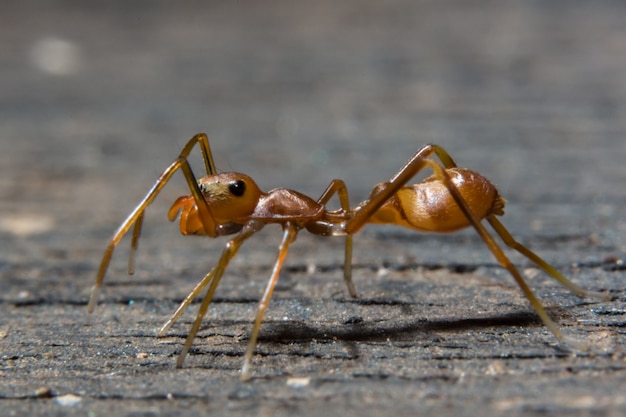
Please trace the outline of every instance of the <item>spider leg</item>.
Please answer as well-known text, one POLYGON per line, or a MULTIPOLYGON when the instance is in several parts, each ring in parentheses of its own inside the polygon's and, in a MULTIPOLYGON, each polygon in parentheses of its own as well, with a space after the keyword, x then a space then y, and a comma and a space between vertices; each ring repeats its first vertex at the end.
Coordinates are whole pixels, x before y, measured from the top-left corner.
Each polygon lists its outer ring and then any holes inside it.
MULTIPOLYGON (((207 135, 203 133, 199 133, 192 138, 191 141, 197 141, 201 150, 205 168, 207 175, 215 175, 217 172, 213 159, 207 135)), ((136 253, 138 246, 138 242, 141 232, 143 221, 144 213, 142 213, 136 220, 132 235, 131 248, 129 255, 129 262, 128 271, 130 275, 134 274, 136 253)))
POLYGON ((145 210, 152 202, 178 169, 182 170, 183 174, 198 207, 198 212, 208 236, 213 237, 218 236, 218 226, 215 222, 208 206, 202 195, 190 165, 187 159, 196 143, 200 143, 207 168, 214 169, 211 154, 208 145, 208 140, 204 134, 197 134, 189 140, 178 156, 163 172, 152 187, 141 201, 118 228, 110 240, 108 244, 100 264, 88 304, 88 313, 94 312, 98 294, 115 248, 133 225, 135 225, 131 246, 131 253, 129 261, 129 272, 134 270, 134 259, 145 210))
POLYGON ((198 283, 183 301, 179 306, 176 311, 172 314, 165 324, 162 326, 157 335, 159 337, 163 336, 176 320, 178 320, 183 313, 186 309, 191 303, 209 283, 211 283, 215 276, 216 267, 213 267, 209 273, 198 283))
MULTIPOLYGON (((264 224, 258 220, 251 220, 243 226, 242 230, 233 238, 228 241, 217 264, 200 282, 187 298, 192 299, 201 291, 202 287, 209 285, 205 296, 203 300, 191 329, 188 334, 185 344, 177 359, 176 367, 181 367, 188 352, 197 334, 203 319, 207 312, 217 287, 226 268, 231 260, 237 253, 243 242, 255 233, 263 228, 264 224)), ((180 310, 184 310, 188 304, 183 306, 183 302, 175 314, 180 310)), ((174 321, 180 314, 176 317, 172 316, 174 321)))
MULTIPOLYGON (((456 167, 456 164, 447 151, 438 145, 428 144, 419 149, 385 186, 379 193, 372 197, 363 205, 354 210, 354 216, 342 226, 346 236, 344 271, 344 280, 352 297, 356 297, 356 290, 352 281, 351 269, 352 265, 352 237, 384 203, 417 174, 429 164, 428 159, 434 152, 446 167, 456 167)), ((333 192, 337 192, 344 209, 349 209, 347 190, 343 181, 339 180, 334 180, 317 202, 321 202, 324 198, 329 199, 333 192), (339 181, 341 183, 335 185, 335 181, 339 181)))
MULTIPOLYGON (((548 315, 541 303, 527 283, 514 265, 472 211, 467 203, 460 193, 443 167, 431 159, 428 163, 434 171, 436 176, 444 183, 457 204, 469 220, 476 231, 485 243, 497 260, 499 264, 503 267, 510 273, 537 314, 547 328, 562 342, 567 345, 572 346, 580 350, 586 350, 586 346, 579 341, 564 335, 558 326, 548 315)), ((504 227, 495 230, 500 234, 501 232, 506 236, 504 227)), ((531 260, 535 261, 534 257, 529 257, 531 260)), ((522 254, 527 255, 527 253, 520 251, 522 254)))
POLYGON ((278 248, 278 255, 270 278, 268 282, 264 293, 258 305, 256 317, 249 341, 247 350, 244 357, 244 362, 241 373, 241 380, 246 380, 249 378, 252 356, 254 353, 261 323, 264 315, 268 307, 276 284, 290 245, 295 240, 298 230, 297 226, 291 222, 284 225, 284 231, 282 240, 278 248))
MULTIPOLYGON (((515 240, 515 239, 501 222, 493 214, 485 218, 507 246, 517 251, 534 263, 550 276, 572 292, 574 294, 580 297, 587 297, 607 301, 611 301, 611 296, 605 293, 586 290, 580 287, 572 282, 560 273, 553 267, 530 249, 515 240)), ((436 145, 430 145, 434 151, 446 168, 456 167, 457 166, 446 150, 436 145)))
POLYGON ((436 152, 436 148, 432 145, 425 145, 416 152, 385 185, 377 194, 373 195, 363 204, 353 210, 353 215, 343 226, 343 231, 349 235, 355 234, 362 228, 377 210, 423 169, 429 165, 428 157, 436 152))
MULTIPOLYGON (((577 296, 582 297, 594 298, 605 301, 611 301, 611 296, 606 293, 585 290, 572 282, 560 273, 553 267, 530 249, 515 240, 515 239, 501 222, 493 214, 485 218, 507 246, 517 251, 534 263, 550 276, 577 296)), ((429 145, 442 162, 445 168, 457 167, 456 164, 446 150, 437 145, 429 145)))
MULTIPOLYGON (((320 205, 326 205, 333 195, 337 194, 343 212, 349 212, 350 208, 347 188, 343 180, 335 179, 329 185, 317 201, 320 205)), ((353 242, 352 235, 346 233, 345 238, 344 261, 344 282, 345 282, 351 297, 356 298, 357 294, 355 287, 352 280, 352 254, 353 242)))
POLYGON ((192 140, 196 139, 200 147, 203 158, 205 169, 207 175, 213 175, 217 174, 217 170, 214 163, 209 143, 208 136, 204 133, 197 133, 192 140))
POLYGON ((138 243, 142 228, 144 219, 145 211, 143 211, 138 216, 134 226, 132 235, 130 253, 129 251, 128 270, 128 274, 133 275, 135 271, 135 266, 136 254, 138 247, 138 243))
POLYGON ((546 273, 577 296, 594 298, 605 301, 611 301, 611 296, 605 293, 586 290, 575 284, 561 274, 553 267, 536 254, 525 246, 515 240, 502 223, 495 217, 495 216, 489 215, 487 220, 506 245, 519 252, 538 266, 546 273))
POLYGON ((430 149, 431 153, 435 153, 442 163, 445 168, 452 168, 458 166, 446 150, 440 146, 433 144, 429 144, 424 147, 426 149, 430 149))

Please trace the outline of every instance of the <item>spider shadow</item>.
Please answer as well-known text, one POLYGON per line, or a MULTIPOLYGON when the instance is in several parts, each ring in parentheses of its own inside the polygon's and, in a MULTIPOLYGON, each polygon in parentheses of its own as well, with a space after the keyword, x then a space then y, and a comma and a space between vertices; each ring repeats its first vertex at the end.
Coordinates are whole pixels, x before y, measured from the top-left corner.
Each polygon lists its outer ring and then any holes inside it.
POLYGON ((349 343, 356 342, 380 342, 389 341, 394 342, 413 341, 429 333, 440 332, 453 332, 483 329, 498 327, 515 327, 538 326, 542 324, 539 318, 532 312, 519 311, 496 316, 472 318, 427 320, 422 318, 404 322, 398 325, 385 323, 382 327, 380 322, 366 322, 359 318, 340 324, 322 326, 318 325, 312 326, 299 321, 285 321, 264 323, 259 336, 259 341, 279 343, 294 343, 314 340, 319 341, 337 341, 349 343))

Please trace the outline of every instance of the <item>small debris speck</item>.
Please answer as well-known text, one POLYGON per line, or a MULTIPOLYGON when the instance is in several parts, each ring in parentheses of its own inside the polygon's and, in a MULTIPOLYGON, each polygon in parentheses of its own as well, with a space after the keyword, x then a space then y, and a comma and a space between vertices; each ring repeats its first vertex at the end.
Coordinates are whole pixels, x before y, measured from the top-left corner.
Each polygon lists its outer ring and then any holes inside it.
POLYGON ((40 387, 35 390, 35 395, 39 398, 49 398, 53 397, 51 388, 44 386, 40 387))
POLYGON ((287 386, 294 388, 302 388, 308 386, 310 382, 310 377, 293 377, 287 379, 287 386))
POLYGON ((63 406, 74 406, 78 404, 82 401, 82 397, 72 394, 66 394, 55 398, 55 402, 60 405, 63 406))

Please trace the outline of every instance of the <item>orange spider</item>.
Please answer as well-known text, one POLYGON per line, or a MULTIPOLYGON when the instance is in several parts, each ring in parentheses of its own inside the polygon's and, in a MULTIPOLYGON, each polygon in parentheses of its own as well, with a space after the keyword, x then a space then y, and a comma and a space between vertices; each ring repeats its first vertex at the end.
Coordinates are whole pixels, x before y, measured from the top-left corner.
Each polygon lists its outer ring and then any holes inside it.
POLYGON ((113 235, 103 256, 88 305, 88 312, 93 312, 101 286, 115 247, 134 224, 129 261, 129 273, 133 274, 135 254, 146 209, 178 169, 182 170, 192 195, 179 197, 169 210, 168 217, 173 222, 180 212, 180 232, 185 235, 205 235, 213 238, 235 234, 227 243, 216 265, 195 287, 160 330, 162 336, 204 288, 208 288, 184 346, 177 359, 177 367, 182 366, 229 261, 236 255, 243 242, 268 224, 282 224, 283 234, 272 273, 258 307, 242 369, 241 380, 249 378, 252 357, 263 317, 269 303, 290 245, 302 228, 316 235, 345 237, 344 279, 351 297, 357 297, 351 276, 352 238, 366 223, 392 224, 427 232, 452 232, 472 225, 502 267, 508 270, 544 324, 560 341, 583 350, 584 344, 565 336, 549 316, 521 275, 480 221, 486 220, 505 243, 526 257, 549 275, 579 297, 589 296, 610 301, 608 294, 584 290, 566 278, 536 254, 513 238, 496 216, 504 214, 505 201, 489 181, 474 171, 458 167, 446 151, 437 145, 427 145, 418 150, 390 180, 376 185, 367 200, 350 209, 347 188, 342 180, 333 180, 317 201, 296 191, 280 188, 264 193, 249 176, 237 172, 218 173, 214 164, 207 135, 200 133, 190 139, 179 155, 157 180, 152 188, 113 235), (200 146, 207 175, 196 180, 187 159, 196 143, 200 146), (435 174, 416 184, 407 186, 408 182, 424 168, 430 168, 435 174), (341 208, 329 211, 325 205, 337 193, 341 208), (442 163, 429 158, 435 154, 442 163))

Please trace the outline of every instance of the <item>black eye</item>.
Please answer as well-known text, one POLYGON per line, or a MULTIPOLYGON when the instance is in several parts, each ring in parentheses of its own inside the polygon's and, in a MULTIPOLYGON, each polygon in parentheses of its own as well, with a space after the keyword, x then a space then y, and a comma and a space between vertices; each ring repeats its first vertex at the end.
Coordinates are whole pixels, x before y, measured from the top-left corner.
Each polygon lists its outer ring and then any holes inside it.
POLYGON ((240 180, 236 180, 229 183, 229 190, 233 195, 238 197, 243 195, 245 191, 246 185, 244 181, 240 180))

